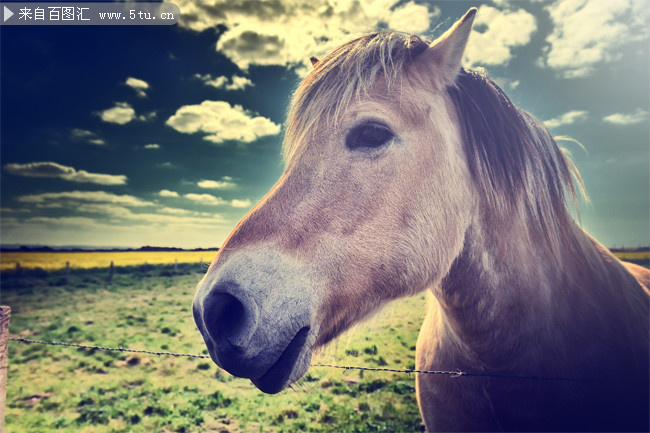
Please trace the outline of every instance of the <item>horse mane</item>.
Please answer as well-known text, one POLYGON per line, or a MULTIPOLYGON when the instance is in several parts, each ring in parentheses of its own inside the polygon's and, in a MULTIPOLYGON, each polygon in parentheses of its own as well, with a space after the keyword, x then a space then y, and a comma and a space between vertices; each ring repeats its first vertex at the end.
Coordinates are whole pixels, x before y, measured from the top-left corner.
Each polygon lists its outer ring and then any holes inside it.
MULTIPOLYGON (((515 106, 500 88, 484 74, 463 68, 456 77, 455 83, 446 89, 449 97, 455 107, 461 127, 462 140, 471 174, 487 207, 504 217, 523 202, 529 215, 550 243, 551 250, 561 249, 565 221, 568 217, 567 200, 570 196, 576 204, 576 182, 584 194, 584 188, 578 171, 566 152, 559 147, 544 125, 527 112, 515 106)), ((283 151, 286 161, 290 161, 299 146, 320 121, 335 121, 352 100, 366 94, 379 77, 383 78, 388 89, 399 88, 404 79, 408 79, 408 70, 414 59, 429 47, 430 43, 416 36, 395 32, 381 32, 366 35, 343 44, 319 62, 295 92, 287 119, 283 151)))
POLYGON ((462 68, 453 85, 448 87, 447 91, 453 102, 462 126, 462 139, 471 174, 488 208, 492 209, 503 215, 507 215, 522 202, 525 206, 528 216, 533 220, 549 242, 554 253, 563 244, 560 238, 568 235, 563 224, 568 217, 567 204, 569 198, 577 205, 576 186, 587 197, 578 169, 569 157, 568 152, 559 146, 543 124, 529 113, 515 106, 500 88, 482 73, 462 68))

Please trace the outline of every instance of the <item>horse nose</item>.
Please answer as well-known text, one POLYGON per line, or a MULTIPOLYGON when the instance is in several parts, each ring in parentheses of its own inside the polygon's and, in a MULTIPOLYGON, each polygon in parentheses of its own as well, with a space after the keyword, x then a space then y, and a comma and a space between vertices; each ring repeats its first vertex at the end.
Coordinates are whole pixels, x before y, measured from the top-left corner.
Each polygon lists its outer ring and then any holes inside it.
POLYGON ((218 346, 226 345, 238 352, 245 352, 250 341, 258 326, 258 307, 255 301, 247 297, 236 285, 227 284, 213 288, 205 297, 202 310, 202 317, 205 331, 218 346))

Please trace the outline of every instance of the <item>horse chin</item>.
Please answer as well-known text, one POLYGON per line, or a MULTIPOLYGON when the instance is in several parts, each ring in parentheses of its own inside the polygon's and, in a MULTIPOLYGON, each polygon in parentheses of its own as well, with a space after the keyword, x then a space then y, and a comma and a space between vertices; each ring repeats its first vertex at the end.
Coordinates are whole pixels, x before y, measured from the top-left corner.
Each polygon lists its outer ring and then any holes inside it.
POLYGON ((275 394, 281 391, 294 382, 301 378, 307 371, 310 364, 312 352, 312 348, 308 341, 310 334, 310 327, 304 327, 297 333, 278 359, 261 377, 252 379, 251 382, 259 389, 263 392, 269 394, 275 394))

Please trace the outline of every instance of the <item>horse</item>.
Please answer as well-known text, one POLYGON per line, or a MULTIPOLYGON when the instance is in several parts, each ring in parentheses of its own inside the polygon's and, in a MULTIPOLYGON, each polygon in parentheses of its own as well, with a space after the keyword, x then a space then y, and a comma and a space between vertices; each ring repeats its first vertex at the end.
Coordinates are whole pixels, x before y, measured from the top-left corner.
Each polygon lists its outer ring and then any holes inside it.
POLYGON ((476 9, 472 9, 432 44, 413 35, 384 31, 351 40, 318 61, 294 93, 287 118, 283 151, 287 168, 269 192, 234 228, 196 289, 193 316, 214 362, 235 376, 247 378, 264 393, 278 393, 307 373, 314 351, 394 299, 427 291, 427 313, 417 340, 416 369, 475 372, 476 376, 455 378, 429 374, 416 374, 416 395, 427 431, 631 431, 648 429, 649 303, 650 270, 620 261, 581 228, 571 215, 581 181, 577 170, 540 121, 514 105, 492 80, 461 65, 476 9))

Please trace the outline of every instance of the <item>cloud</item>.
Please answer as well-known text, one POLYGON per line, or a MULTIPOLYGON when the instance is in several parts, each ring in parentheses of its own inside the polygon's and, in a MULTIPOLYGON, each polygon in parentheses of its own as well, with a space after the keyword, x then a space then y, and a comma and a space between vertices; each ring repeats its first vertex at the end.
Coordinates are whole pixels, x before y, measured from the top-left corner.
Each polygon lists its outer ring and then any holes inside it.
POLYGON ((105 110, 100 112, 99 113, 100 118, 105 122, 118 124, 122 125, 130 122, 136 118, 135 111, 128 103, 124 102, 117 102, 114 107, 105 110))
POLYGON ((241 200, 237 199, 233 199, 232 201, 231 199, 231 206, 235 208, 245 208, 250 207, 252 203, 249 199, 241 200))
POLYGON ((191 133, 200 132, 208 134, 203 139, 216 143, 220 143, 230 140, 234 140, 246 143, 254 141, 260 137, 279 134, 281 127, 267 118, 255 114, 239 105, 231 106, 228 102, 207 100, 198 105, 187 105, 180 108, 166 121, 167 125, 182 133, 191 133))
POLYGON ((236 183, 232 182, 232 178, 228 176, 224 176, 221 180, 217 181, 211 180, 203 180, 197 183, 200 188, 209 189, 230 189, 236 187, 236 183))
POLYGON ((134 89, 139 97, 146 97, 147 95, 145 91, 150 87, 148 83, 140 79, 132 77, 128 77, 125 82, 126 85, 134 89))
POLYGON ((207 225, 212 225, 217 222, 222 222, 223 218, 219 216, 203 212, 196 212, 183 209, 171 208, 166 207, 159 209, 156 213, 144 212, 134 212, 128 208, 104 204, 86 204, 78 207, 77 211, 88 213, 99 214, 100 217, 108 217, 112 219, 118 219, 149 224, 162 224, 185 225, 189 224, 194 225, 198 224, 207 225))
POLYGON ((88 130, 77 128, 73 128, 70 133, 72 140, 84 140, 88 143, 101 146, 105 145, 105 141, 97 136, 94 132, 88 130))
POLYGON ((179 0, 175 2, 183 12, 179 25, 198 32, 210 28, 225 27, 216 45, 216 50, 225 55, 242 70, 247 70, 250 65, 278 65, 296 68, 296 72, 304 76, 311 68, 309 57, 327 52, 343 42, 359 34, 375 30, 383 24, 396 30, 423 33, 430 29, 432 20, 440 14, 439 8, 416 4, 413 0, 403 4, 398 0, 363 0, 346 2, 326 0, 248 1, 237 2, 222 0, 206 3, 189 0, 179 0))
POLYGON ((77 128, 73 128, 71 132, 71 136, 74 138, 79 139, 87 138, 96 136, 95 135, 95 133, 91 131, 77 128))
POLYGON ((163 189, 157 194, 160 195, 162 197, 179 197, 179 195, 177 192, 168 190, 167 189, 163 189))
POLYGON ((184 197, 195 202, 206 205, 229 205, 235 208, 245 208, 251 206, 252 202, 248 199, 233 199, 229 201, 222 198, 214 196, 210 194, 200 194, 191 193, 183 195, 184 197))
POLYGON ((160 149, 160 145, 159 144, 151 143, 153 144, 148 144, 144 145, 144 149, 154 150, 155 149, 160 149))
POLYGON ((440 10, 436 7, 433 13, 429 11, 427 6, 410 1, 394 10, 387 20, 388 27, 392 29, 409 33, 418 34, 424 33, 429 29, 432 18, 440 14, 440 10))
POLYGON ((648 38, 648 8, 645 0, 565 0, 553 3, 546 7, 553 23, 553 31, 547 38, 543 56, 540 60, 541 65, 554 69, 564 78, 584 77, 592 74, 599 64, 614 62, 621 58, 620 47, 630 42, 642 40, 648 38))
POLYGON ((84 170, 77 170, 72 167, 66 166, 53 162, 32 162, 23 164, 17 163, 11 163, 4 166, 5 171, 15 175, 29 177, 37 177, 58 178, 70 181, 84 183, 93 183, 101 185, 121 185, 126 184, 128 178, 124 175, 112 175, 106 174, 90 173, 84 170))
POLYGON ((639 123, 646 121, 648 118, 648 111, 638 108, 635 112, 627 114, 623 113, 615 113, 607 116, 603 118, 603 121, 614 124, 621 125, 627 125, 639 123))
POLYGON ((67 205, 74 204, 79 205, 85 203, 105 203, 132 207, 149 206, 155 205, 154 203, 140 199, 130 195, 119 195, 102 191, 70 191, 66 192, 58 192, 35 194, 21 196, 17 197, 18 202, 29 203, 48 207, 48 204, 61 205, 62 208, 64 201, 67 205))
POLYGON ((227 201, 220 197, 216 197, 210 194, 200 194, 190 193, 184 195, 184 197, 193 201, 197 202, 201 204, 218 205, 222 205, 227 203, 227 201))
POLYGON ((167 162, 164 162, 156 164, 157 167, 165 169, 175 169, 179 168, 169 161, 165 161, 167 162))
POLYGON ((573 124, 577 121, 581 121, 587 119, 588 112, 583 110, 574 110, 565 113, 557 117, 547 120, 543 122, 546 127, 550 129, 565 125, 573 124))
POLYGON ((511 49, 529 44, 532 35, 537 29, 535 17, 523 9, 502 11, 490 6, 482 5, 477 14, 465 54, 465 62, 472 64, 497 65, 507 65, 513 56, 511 49))
POLYGON ((205 85, 208 85, 216 88, 228 90, 242 90, 248 87, 253 87, 254 83, 248 78, 240 76, 234 75, 229 79, 225 76, 221 76, 214 78, 209 74, 202 75, 197 73, 194 77, 204 82, 205 85))

